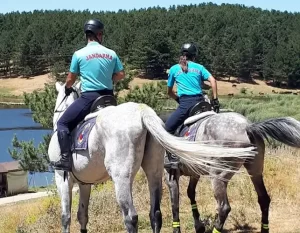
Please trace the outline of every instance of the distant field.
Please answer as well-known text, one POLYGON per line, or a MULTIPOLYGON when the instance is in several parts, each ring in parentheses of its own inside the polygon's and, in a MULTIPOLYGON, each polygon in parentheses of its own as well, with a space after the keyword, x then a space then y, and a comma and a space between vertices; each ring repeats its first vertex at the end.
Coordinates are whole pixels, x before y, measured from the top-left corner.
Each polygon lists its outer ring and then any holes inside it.
POLYGON ((15 107, 24 105, 23 94, 24 92, 29 93, 31 93, 36 90, 42 90, 44 87, 45 83, 47 83, 51 82, 51 80, 48 75, 41 75, 39 76, 27 78, 19 78, 21 77, 13 78, 1 78, 0 81, 0 108, 3 107, 15 107))
MULTIPOLYGON (((21 95, 25 92, 30 93, 34 91, 34 90, 38 90, 43 89, 45 83, 48 83, 52 81, 49 77, 49 73, 44 75, 27 78, 29 79, 23 78, 7 78, 0 79, 0 96, 4 95, 21 95)), ((288 89, 276 88, 268 85, 263 81, 259 80, 255 80, 256 84, 242 83, 235 83, 236 79, 231 77, 231 82, 225 81, 218 81, 218 91, 219 95, 238 94, 241 92, 241 89, 246 89, 247 93, 252 93, 255 95, 259 95, 259 93, 270 94, 274 91, 276 92, 285 91, 291 91, 288 89)), ((130 86, 132 87, 136 85, 141 86, 146 83, 157 82, 157 81, 150 80, 138 78, 134 78, 130 86)), ((291 90, 294 92, 300 91, 300 90, 291 90)))

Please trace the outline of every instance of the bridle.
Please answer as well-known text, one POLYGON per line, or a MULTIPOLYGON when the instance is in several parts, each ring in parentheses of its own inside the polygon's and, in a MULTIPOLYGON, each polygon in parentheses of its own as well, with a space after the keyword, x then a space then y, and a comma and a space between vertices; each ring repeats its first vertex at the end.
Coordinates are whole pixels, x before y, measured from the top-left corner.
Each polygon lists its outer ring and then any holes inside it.
MULTIPOLYGON (((58 110, 62 103, 66 100, 67 100, 68 96, 66 94, 58 106, 54 111, 54 113, 60 113, 65 111, 67 109, 59 110, 58 110)), ((72 93, 76 93, 77 97, 78 99, 79 97, 79 95, 77 91, 72 87, 72 93)))

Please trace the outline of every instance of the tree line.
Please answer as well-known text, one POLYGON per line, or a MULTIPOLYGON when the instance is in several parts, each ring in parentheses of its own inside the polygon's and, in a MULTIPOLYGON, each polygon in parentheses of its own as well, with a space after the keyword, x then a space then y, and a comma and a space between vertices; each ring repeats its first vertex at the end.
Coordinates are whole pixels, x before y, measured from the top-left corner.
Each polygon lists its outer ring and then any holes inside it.
POLYGON ((121 58, 124 64, 141 71, 150 78, 165 78, 165 72, 172 64, 177 63, 181 44, 188 41, 194 41, 199 46, 199 55, 197 61, 206 66, 216 77, 233 76, 249 79, 254 76, 267 80, 288 81, 290 86, 296 86, 298 82, 300 63, 300 14, 276 11, 268 11, 257 8, 238 5, 223 4, 220 6, 210 3, 193 5, 172 6, 168 8, 153 7, 146 9, 112 12, 73 11, 67 10, 23 12, 13 12, 5 14, 0 14, 0 76, 8 76, 21 75, 25 76, 36 75, 53 70, 67 70, 74 51, 84 46, 86 42, 84 37, 83 28, 84 22, 91 18, 99 18, 105 25, 104 45, 115 50, 121 58))

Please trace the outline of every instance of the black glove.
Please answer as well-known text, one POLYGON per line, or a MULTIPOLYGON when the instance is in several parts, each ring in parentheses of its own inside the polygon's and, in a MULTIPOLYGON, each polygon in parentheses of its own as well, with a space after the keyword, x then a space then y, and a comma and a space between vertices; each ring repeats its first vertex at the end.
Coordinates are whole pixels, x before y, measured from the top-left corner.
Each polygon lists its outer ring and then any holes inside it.
POLYGON ((65 86, 65 95, 68 96, 73 92, 73 88, 72 87, 68 88, 69 87, 65 86))
POLYGON ((219 101, 217 97, 216 99, 214 99, 211 101, 213 108, 216 113, 219 113, 220 107, 219 101))

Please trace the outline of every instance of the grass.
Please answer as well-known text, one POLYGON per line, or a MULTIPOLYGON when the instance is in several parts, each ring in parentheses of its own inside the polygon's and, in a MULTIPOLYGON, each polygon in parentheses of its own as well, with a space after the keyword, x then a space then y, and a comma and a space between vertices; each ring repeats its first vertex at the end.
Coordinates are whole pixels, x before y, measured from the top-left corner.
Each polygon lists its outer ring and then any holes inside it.
POLYGON ((11 93, 12 90, 5 88, 0 88, 0 102, 2 106, 5 105, 11 105, 13 103, 23 103, 24 99, 23 101, 23 96, 17 96, 11 93))
POLYGON ((293 117, 298 120, 300 120, 300 115, 299 108, 300 100, 299 96, 291 95, 279 95, 273 94, 275 95, 269 95, 262 97, 248 95, 246 96, 236 96, 232 98, 228 98, 222 97, 220 98, 221 102, 221 108, 231 109, 242 114, 246 116, 250 121, 255 122, 275 117, 284 117, 288 116, 293 117))
MULTIPOLYGON (((295 233, 300 232, 299 212, 300 200, 300 189, 297 185, 300 178, 300 152, 296 150, 284 147, 276 150, 267 150, 267 155, 264 174, 266 186, 272 200, 270 211, 270 225, 272 233, 295 233)), ((56 194, 54 196, 24 203, 1 207, 0 218, 0 229, 5 229, 4 233, 20 232, 25 233, 33 232, 40 233, 60 233, 60 202, 56 194)), ((257 196, 249 177, 244 174, 239 175, 235 175, 229 184, 228 191, 229 199, 232 209, 225 225, 226 232, 258 232, 260 225, 260 210, 257 200, 257 196)), ((109 181, 103 185, 93 186, 89 210, 89 232, 124 232, 123 220, 119 207, 116 202, 113 184, 109 181)), ((148 214, 150 202, 147 182, 142 170, 137 176, 134 183, 133 197, 139 216, 139 232, 145 233, 151 232, 148 214)), ((216 203, 211 188, 210 182, 208 178, 203 178, 197 187, 197 201, 202 217, 206 219, 208 223, 214 221, 216 203)), ((193 232, 193 222, 189 200, 186 195, 186 190, 188 182, 188 178, 182 176, 181 183, 180 218, 181 220, 182 232, 193 232)), ((162 211, 163 217, 163 226, 162 233, 170 233, 172 221, 171 206, 168 188, 164 182, 163 187, 162 211)), ((72 219, 71 232, 78 232, 80 228, 76 216, 78 201, 78 194, 73 198, 72 219)))

